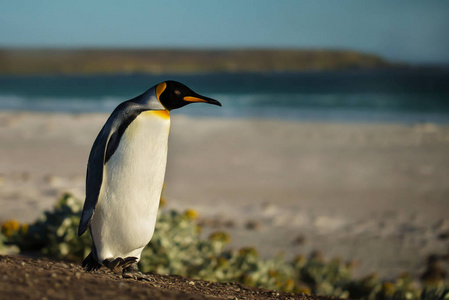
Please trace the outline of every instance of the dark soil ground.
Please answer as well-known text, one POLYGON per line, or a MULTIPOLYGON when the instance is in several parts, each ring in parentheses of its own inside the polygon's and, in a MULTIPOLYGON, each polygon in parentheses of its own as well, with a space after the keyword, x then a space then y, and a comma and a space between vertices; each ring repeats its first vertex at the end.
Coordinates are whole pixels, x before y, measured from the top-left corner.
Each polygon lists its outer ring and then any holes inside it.
POLYGON ((72 263, 42 259, 36 259, 17 256, 0 256, 0 299, 86 299, 90 298, 101 299, 214 299, 299 299, 328 299, 330 298, 272 291, 250 287, 236 283, 220 283, 189 279, 181 276, 152 274, 149 281, 137 281, 133 279, 124 279, 121 275, 113 273, 103 268, 97 272, 87 273, 78 265, 72 263))

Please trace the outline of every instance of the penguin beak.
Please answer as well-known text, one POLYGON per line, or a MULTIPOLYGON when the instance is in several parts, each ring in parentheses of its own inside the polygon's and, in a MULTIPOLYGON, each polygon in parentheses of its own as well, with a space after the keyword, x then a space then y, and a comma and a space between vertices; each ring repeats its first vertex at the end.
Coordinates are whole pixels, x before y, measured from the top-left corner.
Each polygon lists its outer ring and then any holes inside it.
POLYGON ((211 104, 219 106, 222 106, 220 102, 211 98, 206 97, 196 94, 193 96, 186 96, 182 99, 185 101, 190 102, 202 102, 211 104))

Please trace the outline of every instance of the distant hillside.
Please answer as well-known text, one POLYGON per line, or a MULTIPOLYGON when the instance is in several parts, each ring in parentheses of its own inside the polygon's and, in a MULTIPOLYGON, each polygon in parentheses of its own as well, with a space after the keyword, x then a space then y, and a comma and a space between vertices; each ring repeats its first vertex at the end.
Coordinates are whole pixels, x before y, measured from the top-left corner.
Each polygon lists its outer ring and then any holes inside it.
POLYGON ((124 73, 187 73, 210 72, 265 72, 348 69, 384 68, 394 66, 379 56, 351 51, 335 50, 166 50, 162 49, 156 50, 112 50, 102 49, 68 50, 45 49, 35 50, 13 49, 0 49, 0 74, 71 74, 124 73))

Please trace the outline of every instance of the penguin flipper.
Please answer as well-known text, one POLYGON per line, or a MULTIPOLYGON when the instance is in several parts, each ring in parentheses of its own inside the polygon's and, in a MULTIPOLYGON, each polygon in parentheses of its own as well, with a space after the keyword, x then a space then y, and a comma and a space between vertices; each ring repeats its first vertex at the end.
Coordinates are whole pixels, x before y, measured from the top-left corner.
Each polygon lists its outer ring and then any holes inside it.
POLYGON ((103 178, 103 171, 105 152, 107 143, 111 134, 112 125, 108 120, 98 135, 95 141, 89 156, 86 180, 86 196, 80 221, 78 231, 78 236, 81 236, 86 231, 90 224, 97 204, 103 178))

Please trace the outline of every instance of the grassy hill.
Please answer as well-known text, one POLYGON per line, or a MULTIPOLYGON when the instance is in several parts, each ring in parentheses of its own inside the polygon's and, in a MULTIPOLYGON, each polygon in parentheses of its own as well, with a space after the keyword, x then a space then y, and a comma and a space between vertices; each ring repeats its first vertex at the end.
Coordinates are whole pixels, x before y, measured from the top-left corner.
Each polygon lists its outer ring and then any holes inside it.
POLYGON ((266 50, 262 49, 242 50, 209 50, 139 49, 96 49, 74 50, 48 49, 0 49, 0 74, 101 74, 124 73, 188 73, 211 72, 272 72, 318 70, 331 70, 372 68, 385 68, 395 66, 378 56, 351 51, 337 50, 266 50))

